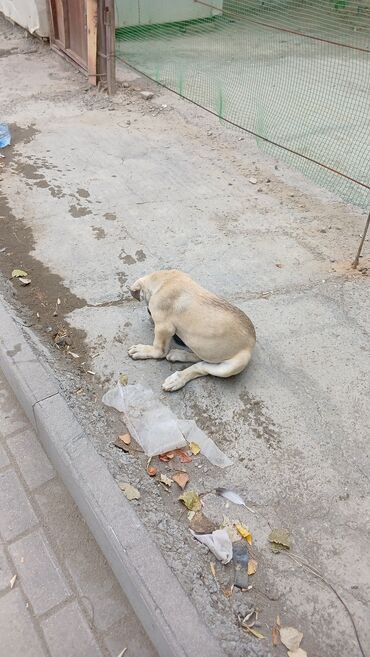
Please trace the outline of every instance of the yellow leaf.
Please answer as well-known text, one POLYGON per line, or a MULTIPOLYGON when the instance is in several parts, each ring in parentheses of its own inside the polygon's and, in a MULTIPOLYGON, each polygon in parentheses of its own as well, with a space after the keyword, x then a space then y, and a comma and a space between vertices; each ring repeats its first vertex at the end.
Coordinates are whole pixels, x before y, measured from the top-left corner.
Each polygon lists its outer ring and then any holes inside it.
POLYGON ((210 569, 212 574, 215 579, 216 577, 216 571, 215 564, 214 562, 210 562, 210 569))
POLYGON ((190 446, 190 449, 193 455, 196 455, 200 453, 200 448, 198 444, 194 442, 191 442, 189 446, 190 446))
POLYGON ((252 542, 252 535, 248 528, 242 525, 242 524, 237 523, 235 526, 240 535, 247 540, 247 541, 251 546, 252 542))
POLYGON ((252 559, 250 559, 248 563, 248 571, 247 569, 248 575, 252 575, 256 573, 258 563, 257 562, 256 560, 252 559))
POLYGON ((12 278, 27 277, 28 275, 28 273, 23 270, 18 269, 14 269, 12 272, 11 276, 12 278))
POLYGON ((191 511, 201 511, 201 502, 198 494, 194 491, 187 491, 181 495, 178 499, 191 511))

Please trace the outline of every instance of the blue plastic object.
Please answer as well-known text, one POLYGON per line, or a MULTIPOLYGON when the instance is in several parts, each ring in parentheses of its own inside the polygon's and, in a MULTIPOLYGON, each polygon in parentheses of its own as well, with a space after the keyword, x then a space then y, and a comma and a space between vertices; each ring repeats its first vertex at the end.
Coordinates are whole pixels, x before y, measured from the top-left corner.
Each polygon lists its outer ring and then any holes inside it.
POLYGON ((10 132, 9 127, 8 125, 4 123, 0 123, 0 148, 3 148, 7 146, 11 143, 11 136, 10 132))

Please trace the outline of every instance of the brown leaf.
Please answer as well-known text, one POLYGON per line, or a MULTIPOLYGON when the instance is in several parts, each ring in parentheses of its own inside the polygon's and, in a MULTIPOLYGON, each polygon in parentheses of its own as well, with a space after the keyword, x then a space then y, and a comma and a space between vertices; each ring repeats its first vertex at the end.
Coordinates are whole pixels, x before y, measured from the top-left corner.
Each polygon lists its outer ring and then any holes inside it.
POLYGON ((299 647, 303 637, 303 633, 299 632, 296 628, 287 626, 280 628, 280 639, 284 646, 289 650, 293 651, 297 651, 299 647))
POLYGON ((129 448, 128 447, 120 438, 118 436, 114 443, 114 447, 115 446, 127 453, 129 452, 129 448))
POLYGON ((189 477, 187 473, 179 471, 172 475, 172 478, 183 491, 189 481, 189 477))
POLYGON ((126 445, 130 445, 131 441, 131 437, 129 433, 124 434, 119 436, 119 440, 120 440, 126 445))
POLYGON ((216 528, 217 530, 217 525, 207 518, 201 511, 197 511, 192 519, 190 523, 190 527, 195 533, 200 534, 211 534, 216 528))
POLYGON ((151 477, 154 477, 157 473, 157 468, 155 466, 151 466, 149 465, 146 470, 148 475, 151 477))
POLYGON ((163 462, 167 462, 175 457, 175 453, 174 451, 170 451, 159 455, 159 460, 163 462))
POLYGON ((176 449, 175 452, 179 457, 181 462, 184 463, 188 463, 192 461, 192 457, 187 454, 184 450, 180 449, 176 449))
POLYGON ((250 559, 248 563, 248 570, 247 568, 248 575, 253 575, 256 573, 258 562, 254 559, 250 559))
POLYGON ((277 646, 279 643, 280 638, 280 634, 279 627, 277 623, 275 623, 272 628, 272 644, 273 646, 277 646))

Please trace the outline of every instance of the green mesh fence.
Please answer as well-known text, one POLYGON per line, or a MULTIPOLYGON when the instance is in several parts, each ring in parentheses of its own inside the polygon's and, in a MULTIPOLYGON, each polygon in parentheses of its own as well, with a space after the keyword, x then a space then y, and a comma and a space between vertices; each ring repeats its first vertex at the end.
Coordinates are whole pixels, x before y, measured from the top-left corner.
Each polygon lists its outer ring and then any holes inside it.
POLYGON ((370 67, 370 6, 368 0, 208 0, 137 0, 131 3, 117 0, 116 9, 119 27, 116 32, 116 54, 130 66, 166 87, 212 112, 228 123, 255 135, 259 146, 275 157, 283 158, 317 183, 333 192, 346 201, 368 210, 370 203, 370 67), (135 11, 127 10, 135 4, 135 11))

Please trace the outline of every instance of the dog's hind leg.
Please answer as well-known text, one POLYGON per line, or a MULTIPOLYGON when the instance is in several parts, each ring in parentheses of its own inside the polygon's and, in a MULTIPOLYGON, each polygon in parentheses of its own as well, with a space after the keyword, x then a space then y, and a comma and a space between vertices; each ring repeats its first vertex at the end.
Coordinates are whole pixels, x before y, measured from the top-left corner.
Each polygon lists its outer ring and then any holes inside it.
POLYGON ((200 358, 193 353, 193 352, 182 349, 171 349, 167 355, 166 359, 171 362, 185 362, 194 363, 199 362, 200 358))
POLYGON ((249 363, 251 356, 251 350, 245 349, 232 358, 217 364, 210 363, 203 361, 197 363, 182 371, 178 371, 167 377, 162 386, 165 391, 174 391, 180 389, 190 381, 199 377, 209 375, 225 378, 239 374, 249 363))

